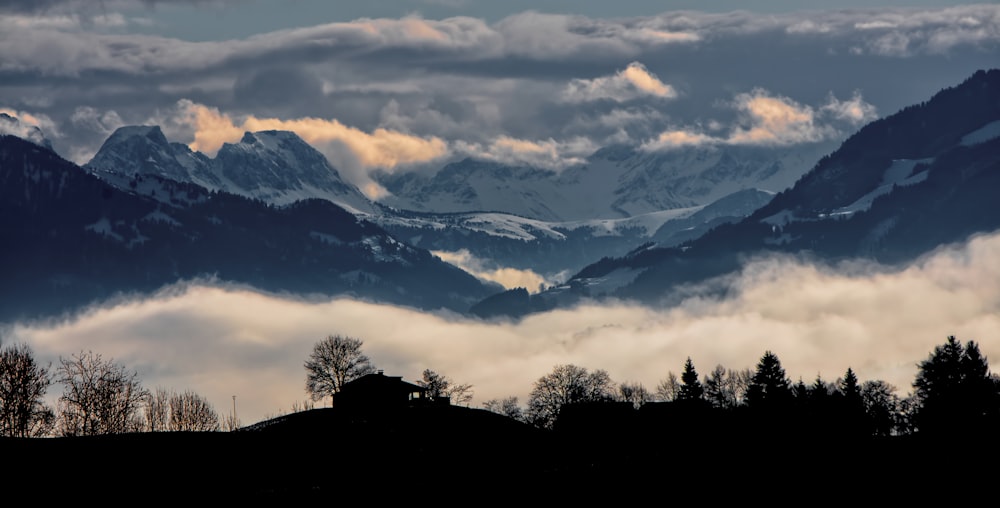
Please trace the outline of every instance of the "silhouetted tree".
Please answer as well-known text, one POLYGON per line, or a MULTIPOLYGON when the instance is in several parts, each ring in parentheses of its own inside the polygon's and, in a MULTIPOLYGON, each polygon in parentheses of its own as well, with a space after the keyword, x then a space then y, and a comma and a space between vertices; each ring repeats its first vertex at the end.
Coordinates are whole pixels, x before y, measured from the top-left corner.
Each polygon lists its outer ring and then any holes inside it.
POLYGON ((624 382, 619 385, 616 400, 631 403, 637 409, 646 403, 651 401, 652 397, 646 388, 640 383, 632 383, 624 382))
POLYGON ((143 411, 145 426, 145 430, 151 432, 157 432, 167 430, 167 425, 169 410, 170 390, 162 387, 157 387, 154 391, 150 392, 145 401, 143 411))
POLYGON ((843 377, 836 382, 835 413, 839 433, 846 436, 857 437, 871 435, 871 429, 867 417, 858 379, 852 368, 848 368, 843 377))
POLYGON ((491 399, 483 403, 483 406, 486 410, 503 415, 518 421, 524 421, 524 415, 521 408, 518 403, 518 397, 514 396, 498 399, 491 399))
POLYGON ((172 431, 216 431, 220 429, 220 418, 212 406, 206 399, 194 392, 189 390, 179 394, 175 393, 169 397, 169 416, 168 429, 172 431))
POLYGON ((53 430, 56 414, 44 403, 44 396, 51 383, 51 377, 47 366, 42 366, 37 363, 29 347, 25 344, 14 344, 0 347, 0 436, 31 437, 47 435, 53 430))
POLYGON ((746 398, 747 405, 752 408, 786 408, 791 396, 790 383, 777 356, 770 351, 766 351, 758 363, 747 391, 746 398))
POLYGON ((919 403, 915 416, 917 429, 922 433, 937 433, 952 429, 977 430, 989 419, 996 419, 1000 413, 1000 383, 990 374, 988 364, 975 342, 970 341, 964 346, 953 336, 949 336, 944 344, 937 346, 927 359, 920 363, 914 386, 919 403))
POLYGON ((895 393, 896 387, 881 380, 863 382, 860 391, 871 434, 879 437, 883 437, 901 433, 899 429, 900 399, 895 393))
POLYGON ((304 365, 307 374, 306 385, 306 391, 314 401, 339 393, 344 384, 368 374, 376 372, 372 362, 361 350, 363 343, 360 339, 338 335, 331 335, 317 342, 304 365))
POLYGON ((743 404, 747 388, 754 374, 750 369, 736 370, 727 370, 721 365, 717 365, 709 375, 705 376, 704 382, 705 398, 713 407, 721 409, 731 409, 743 404))
POLYGON ((570 364, 568 365, 557 365, 552 372, 538 379, 534 384, 528 403, 527 420, 537 426, 544 428, 552 428, 563 406, 567 404, 612 400, 613 383, 605 370, 597 370, 590 372, 585 368, 570 364))
POLYGON ((676 400, 680 391, 680 383, 676 374, 672 372, 668 372, 667 377, 659 382, 656 389, 656 399, 664 402, 668 402, 676 400))
POLYGON ((447 377, 439 374, 429 369, 425 369, 422 374, 422 379, 415 383, 427 389, 426 395, 432 400, 437 400, 443 397, 448 397, 453 404, 463 405, 468 403, 473 398, 472 385, 468 384, 455 384, 447 377))
POLYGON ((677 394, 677 400, 689 402, 696 401, 703 401, 704 390, 698 376, 692 361, 689 356, 684 365, 684 369, 681 376, 682 383, 677 394))
POLYGON ((141 430, 144 424, 141 412, 143 403, 150 394, 141 385, 138 373, 110 360, 105 360, 98 354, 89 351, 73 355, 69 358, 60 358, 60 365, 57 370, 57 380, 65 387, 59 401, 59 425, 61 433, 68 436, 81 435, 116 434, 141 430))

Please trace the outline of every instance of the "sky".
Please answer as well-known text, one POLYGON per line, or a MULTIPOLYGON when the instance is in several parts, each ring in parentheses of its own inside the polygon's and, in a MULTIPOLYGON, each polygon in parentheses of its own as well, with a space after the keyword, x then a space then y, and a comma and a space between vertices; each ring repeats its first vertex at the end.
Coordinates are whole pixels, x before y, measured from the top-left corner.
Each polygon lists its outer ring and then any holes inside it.
MULTIPOLYGON (((83 165, 117 126, 159 124, 168 137, 210 155, 248 130, 291 129, 322 151, 345 177, 376 198, 385 192, 372 182, 373 172, 434 171, 453 159, 475 157, 560 171, 607 144, 630 143, 652 151, 680 146, 740 144, 785 146, 842 139, 868 121, 921 101, 1000 61, 1000 3, 840 1, 834 11, 817 1, 710 2, 653 2, 424 0, 365 2, 305 0, 9 0, 0 3, 0 109, 42 129, 60 154, 83 165)), ((863 265, 835 271, 790 260, 761 260, 737 276, 741 291, 725 300, 691 299, 667 311, 622 304, 544 313, 518 323, 488 324, 454 316, 346 300, 310 302, 197 283, 178 286, 153 298, 106 305, 67 321, 15 325, 3 332, 3 340, 24 340, 49 362, 87 348, 138 369, 147 385, 200 391, 221 409, 236 395, 245 424, 276 413, 305 398, 303 362, 313 342, 333 333, 359 336, 378 365, 411 381, 426 367, 475 386, 475 405, 489 398, 518 394, 524 403, 532 382, 560 362, 607 369, 615 381, 638 381, 650 388, 690 356, 703 374, 719 363, 731 368, 752 367, 767 347, 779 354, 792 378, 836 380, 849 365, 864 379, 882 378, 907 392, 918 361, 949 335, 980 341, 987 356, 999 359, 1000 274, 995 269, 1000 240, 994 235, 935 254, 906 270, 887 274, 863 265)), ((466 253, 451 253, 455 262, 476 268, 466 253)))
POLYGON ((819 10, 820 2, 754 2, 753 11, 735 1, 714 2, 710 12, 692 2, 591 1, 494 2, 451 0, 356 2, 321 2, 317 0, 17 0, 0 3, 0 109, 41 127, 59 153, 80 164, 86 163, 114 129, 122 125, 158 124, 169 138, 212 156, 224 142, 237 142, 245 130, 292 129, 323 152, 344 176, 375 198, 385 194, 370 178, 374 171, 435 171, 451 160, 475 157, 560 171, 607 144, 630 143, 655 151, 691 144, 749 144, 786 145, 844 138, 865 122, 927 98, 944 87, 956 85, 978 69, 996 66, 1000 37, 1000 3, 891 2, 872 8, 857 2, 838 2, 838 10, 819 10))

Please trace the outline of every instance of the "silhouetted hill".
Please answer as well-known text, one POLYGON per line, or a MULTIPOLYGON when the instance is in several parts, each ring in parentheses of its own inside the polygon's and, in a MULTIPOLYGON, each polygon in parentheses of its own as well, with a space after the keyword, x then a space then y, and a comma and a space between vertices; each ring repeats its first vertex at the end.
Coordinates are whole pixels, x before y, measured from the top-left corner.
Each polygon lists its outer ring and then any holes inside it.
POLYGON ((0 439, 5 484, 41 503, 92 499, 115 505, 121 500, 196 505, 227 503, 302 505, 306 503, 371 503, 430 502, 437 505, 565 503, 606 499, 619 502, 648 500, 664 491, 701 492, 714 502, 732 502, 767 493, 783 504, 801 504, 803 492, 824 492, 824 499, 913 501, 939 494, 958 504, 988 497, 992 468, 980 460, 1000 451, 1000 440, 968 435, 969 441, 951 439, 929 440, 914 436, 846 441, 791 422, 779 422, 766 431, 740 420, 689 420, 690 411, 668 411, 656 404, 637 410, 618 404, 580 409, 574 423, 546 432, 483 410, 449 406, 427 406, 363 412, 324 408, 291 414, 234 432, 168 432, 68 438, 0 439), (962 470, 962 489, 940 479, 950 477, 962 470))

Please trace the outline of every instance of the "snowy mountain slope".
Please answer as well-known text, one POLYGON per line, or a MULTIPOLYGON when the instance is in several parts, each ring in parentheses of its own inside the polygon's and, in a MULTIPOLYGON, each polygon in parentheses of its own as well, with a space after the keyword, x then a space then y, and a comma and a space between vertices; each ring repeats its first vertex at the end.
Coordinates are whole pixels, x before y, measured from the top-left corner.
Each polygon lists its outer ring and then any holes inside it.
POLYGON ((141 183, 158 189, 156 198, 136 192, 125 192, 97 178, 45 148, 12 136, 0 136, 0 235, 4 240, 0 255, 0 320, 53 315, 121 294, 142 294, 181 281, 205 277, 265 290, 303 295, 341 295, 427 309, 465 310, 469 304, 497 290, 425 251, 400 242, 380 228, 325 200, 311 198, 277 208, 239 195, 208 191, 194 184, 146 174, 141 183))
POLYGON ((717 227, 702 236, 673 248, 643 248, 620 258, 606 258, 581 270, 564 286, 539 297, 565 303, 581 297, 605 295, 656 302, 682 284, 698 282, 739 269, 741 260, 773 252, 804 253, 825 260, 865 258, 888 264, 905 263, 941 245, 965 240, 972 234, 1000 230, 1000 209, 996 205, 996 190, 1000 188, 1000 137, 995 135, 1000 117, 1000 70, 980 71, 958 86, 943 90, 928 101, 866 125, 808 172, 790 189, 783 191, 742 221, 717 227), (631 281, 622 284, 625 273, 631 281))
POLYGON ((624 255, 638 246, 652 241, 661 246, 672 246, 697 236, 717 225, 741 220, 769 200, 774 194, 752 189, 738 192, 705 206, 658 211, 627 218, 550 222, 497 213, 421 214, 399 210, 371 219, 395 236, 414 245, 433 251, 466 251, 496 268, 507 267, 534 271, 552 282, 559 282, 598 258, 624 255))
POLYGON ((120 128, 107 139, 98 152, 84 167, 93 174, 119 188, 136 190, 133 182, 139 177, 154 176, 182 182, 191 182, 211 190, 223 191, 263 200, 276 205, 283 205, 304 199, 318 198, 328 200, 356 213, 369 214, 376 208, 356 187, 344 181, 323 155, 292 132, 282 131, 247 132, 238 143, 227 143, 222 146, 214 159, 193 151, 183 144, 169 142, 158 126, 129 126, 120 128))
POLYGON ((486 211, 498 211, 539 220, 564 223, 574 221, 624 218, 666 210, 704 206, 734 192, 756 188, 777 192, 789 187, 835 145, 825 143, 815 143, 796 147, 702 146, 655 152, 627 146, 612 146, 597 151, 583 164, 570 167, 559 173, 529 168, 520 168, 469 159, 451 164, 432 176, 417 174, 377 174, 375 178, 393 194, 381 201, 394 208, 432 213, 456 213, 486 211))

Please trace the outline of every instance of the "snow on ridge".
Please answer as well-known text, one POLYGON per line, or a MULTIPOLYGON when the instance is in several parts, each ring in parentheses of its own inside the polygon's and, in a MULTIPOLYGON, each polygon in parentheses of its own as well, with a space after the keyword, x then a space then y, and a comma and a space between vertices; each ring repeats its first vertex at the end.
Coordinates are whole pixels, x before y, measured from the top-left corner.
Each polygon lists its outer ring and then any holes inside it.
POLYGON ((880 185, 871 191, 847 206, 839 208, 832 212, 829 216, 849 216, 860 211, 868 211, 875 199, 889 193, 897 186, 902 187, 912 185, 924 181, 928 175, 928 171, 924 170, 916 174, 911 174, 914 168, 920 163, 929 163, 934 159, 896 159, 886 170, 880 185))
POLYGON ((1000 136, 1000 120, 995 120, 974 131, 969 133, 962 137, 960 144, 964 146, 970 146, 986 142, 996 138, 1000 136))

